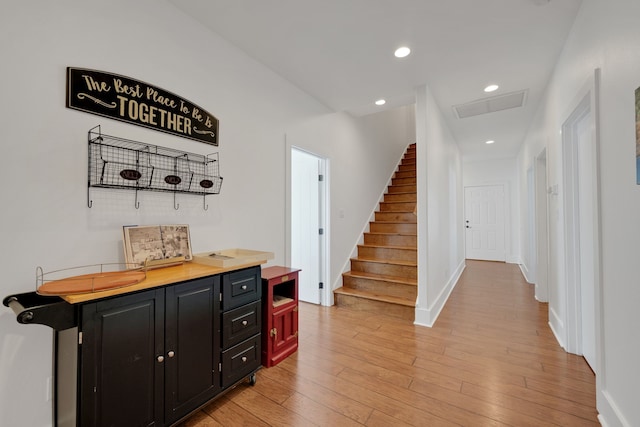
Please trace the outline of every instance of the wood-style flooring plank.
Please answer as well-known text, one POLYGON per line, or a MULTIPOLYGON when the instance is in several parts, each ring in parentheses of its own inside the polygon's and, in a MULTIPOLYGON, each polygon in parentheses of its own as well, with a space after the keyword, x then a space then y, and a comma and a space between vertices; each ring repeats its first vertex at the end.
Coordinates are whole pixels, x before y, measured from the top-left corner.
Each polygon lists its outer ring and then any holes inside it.
POLYGON ((534 300, 533 286, 526 283, 516 265, 466 260, 467 266, 433 328, 420 327, 382 313, 369 313, 335 307, 324 307, 301 303, 299 311, 299 350, 276 366, 258 371, 256 385, 243 384, 206 406, 182 423, 180 427, 355 426, 592 426, 598 425, 595 403, 595 378, 584 358, 567 353, 559 346, 548 325, 548 306, 534 300))

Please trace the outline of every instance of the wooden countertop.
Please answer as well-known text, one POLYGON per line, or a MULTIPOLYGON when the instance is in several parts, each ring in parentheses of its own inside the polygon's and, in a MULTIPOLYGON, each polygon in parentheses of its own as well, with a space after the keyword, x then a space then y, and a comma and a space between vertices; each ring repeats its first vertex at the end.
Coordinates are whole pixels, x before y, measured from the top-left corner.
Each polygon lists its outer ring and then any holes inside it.
POLYGON ((147 271, 145 280, 133 285, 96 292, 61 296, 62 299, 69 303, 73 304, 95 300, 99 299, 157 287, 199 278, 224 273, 262 264, 265 262, 255 262, 247 264, 224 268, 211 266, 192 262, 187 262, 176 266, 158 268, 147 271))

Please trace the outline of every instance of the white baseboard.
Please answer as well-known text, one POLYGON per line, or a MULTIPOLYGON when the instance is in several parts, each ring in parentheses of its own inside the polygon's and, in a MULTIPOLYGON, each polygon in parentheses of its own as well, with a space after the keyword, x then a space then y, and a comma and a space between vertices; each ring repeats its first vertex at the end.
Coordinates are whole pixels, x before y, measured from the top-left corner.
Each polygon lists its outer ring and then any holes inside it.
POLYGON ((530 279, 530 275, 528 269, 526 265, 521 263, 520 262, 519 267, 527 283, 531 284, 535 283, 530 279))
POLYGON ((549 320, 548 324, 557 341, 562 348, 566 350, 567 349, 566 344, 563 338, 561 338, 564 334, 564 325, 563 323, 553 308, 549 307, 549 320))
POLYGON ((506 263, 515 264, 521 264, 521 261, 519 256, 511 254, 512 255, 507 255, 505 261, 506 263))
POLYGON ((429 307, 416 307, 414 324, 420 326, 432 327, 453 290, 466 266, 464 258, 451 276, 446 285, 433 304, 429 307))
POLYGON ((597 400, 598 420, 603 427, 630 427, 633 425, 628 422, 619 409, 608 392, 605 390, 599 392, 599 397, 597 400))

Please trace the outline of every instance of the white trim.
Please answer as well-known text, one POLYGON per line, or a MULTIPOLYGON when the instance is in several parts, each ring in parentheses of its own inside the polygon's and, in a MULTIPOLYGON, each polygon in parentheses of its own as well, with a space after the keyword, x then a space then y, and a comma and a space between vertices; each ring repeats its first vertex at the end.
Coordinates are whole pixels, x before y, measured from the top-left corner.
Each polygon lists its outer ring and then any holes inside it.
POLYGON ((556 339, 561 347, 566 350, 566 344, 564 339, 565 335, 565 328, 564 323, 560 317, 550 305, 549 308, 549 320, 548 324, 556 339))
POLYGON ((521 266, 522 262, 520 256, 512 254, 507 254, 505 258, 505 262, 511 264, 520 264, 521 266))
POLYGON ((466 266, 464 258, 458 266, 449 279, 447 284, 435 300, 434 304, 427 308, 416 307, 415 312, 415 319, 414 324, 420 326, 432 327, 446 303, 451 293, 457 284, 466 266))
POLYGON ((527 283, 531 284, 535 283, 529 279, 529 270, 526 265, 522 263, 518 263, 518 265, 527 283))
POLYGON ((603 427, 630 427, 633 425, 628 422, 615 403, 612 399, 610 394, 606 391, 602 391, 598 399, 598 420, 603 427))
POLYGON ((564 190, 564 224, 565 265, 566 327, 566 350, 571 353, 582 354, 582 325, 579 278, 579 271, 576 270, 579 265, 578 257, 580 249, 579 232, 575 229, 577 221, 573 221, 573 214, 577 209, 577 196, 570 199, 572 195, 570 191, 574 186, 575 173, 572 135, 570 127, 578 118, 590 113, 590 123, 593 148, 595 193, 593 197, 593 245, 595 253, 593 265, 595 295, 594 299, 595 345, 595 364, 593 368, 596 373, 597 390, 603 391, 605 383, 604 374, 604 335, 602 297, 602 266, 601 236, 600 167, 599 108, 600 70, 597 68, 578 92, 562 117, 562 171, 564 190))

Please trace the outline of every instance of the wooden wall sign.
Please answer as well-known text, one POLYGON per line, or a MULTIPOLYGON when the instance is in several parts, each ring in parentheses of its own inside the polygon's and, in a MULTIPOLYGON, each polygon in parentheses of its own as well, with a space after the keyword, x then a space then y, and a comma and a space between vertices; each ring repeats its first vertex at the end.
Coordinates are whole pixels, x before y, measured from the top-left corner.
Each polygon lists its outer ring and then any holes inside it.
POLYGON ((189 101, 170 92, 128 77, 96 70, 67 67, 67 94, 66 107, 134 124, 213 145, 218 146, 218 120, 205 110, 189 101))

